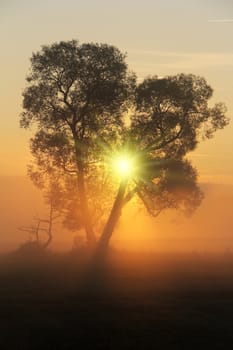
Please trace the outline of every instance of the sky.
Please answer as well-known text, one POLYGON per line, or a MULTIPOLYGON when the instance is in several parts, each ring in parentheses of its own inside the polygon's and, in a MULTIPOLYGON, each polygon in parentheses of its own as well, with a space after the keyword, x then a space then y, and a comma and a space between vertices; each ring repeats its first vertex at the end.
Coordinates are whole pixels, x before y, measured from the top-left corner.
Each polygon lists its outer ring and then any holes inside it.
MULTIPOLYGON (((231 0, 143 0, 107 0, 90 1, 86 0, 68 0, 64 1, 56 0, 0 0, 0 11, 1 62, 0 69, 1 83, 0 87, 1 105, 0 109, 1 117, 0 144, 0 175, 26 175, 26 165, 30 159, 28 147, 30 132, 19 129, 19 115, 22 110, 22 92, 25 86, 25 78, 29 70, 31 54, 39 50, 42 44, 50 44, 56 41, 64 40, 77 39, 81 42, 103 42, 116 45, 120 50, 127 53, 127 61, 130 69, 136 72, 139 81, 149 75, 156 75, 160 76, 176 74, 181 72, 198 74, 205 77, 214 90, 214 96, 211 102, 221 101, 225 102, 228 108, 228 114, 232 121, 233 109, 233 48, 232 44, 233 30, 233 4, 231 0)), ((213 140, 202 143, 194 153, 190 155, 199 171, 201 179, 208 182, 233 183, 233 141, 232 134, 233 128, 232 123, 226 129, 217 133, 213 140)))
MULTIPOLYGON (((25 79, 30 67, 30 58, 33 52, 39 51, 41 46, 64 40, 76 39, 82 42, 95 42, 113 44, 127 54, 128 67, 137 74, 139 81, 151 74, 161 76, 183 73, 193 73, 204 77, 215 91, 210 104, 220 101, 226 103, 231 123, 223 130, 217 132, 213 139, 201 143, 195 151, 188 155, 198 170, 201 182, 211 184, 233 185, 233 47, 232 43, 233 33, 233 0, 101 0, 96 1, 86 0, 20 0, 0 0, 0 38, 1 42, 0 69, 0 114, 1 118, 0 139, 0 174, 5 180, 0 187, 2 191, 7 185, 7 177, 26 175, 27 165, 30 161, 29 142, 32 132, 19 129, 19 116, 22 111, 22 95, 25 85, 25 79)), ((10 222, 6 212, 15 204, 12 198, 7 205, 2 204, 6 214, 5 225, 10 222)), ((27 218, 18 207, 16 217, 27 218)), ((22 185, 20 195, 23 196, 23 191, 29 191, 28 185, 22 185)), ((35 209, 32 204, 36 196, 29 197, 28 204, 35 209)), ((226 202, 232 207, 232 192, 226 202)), ((14 185, 10 193, 14 197, 14 185)), ((203 223, 199 217, 199 225, 203 223)))

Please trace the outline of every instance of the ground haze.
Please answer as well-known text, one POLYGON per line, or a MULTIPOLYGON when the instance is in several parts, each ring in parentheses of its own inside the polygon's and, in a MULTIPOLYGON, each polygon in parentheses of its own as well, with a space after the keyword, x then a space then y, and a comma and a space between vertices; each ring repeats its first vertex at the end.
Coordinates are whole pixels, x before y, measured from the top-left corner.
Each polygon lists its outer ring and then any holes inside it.
MULTIPOLYGON (((226 251, 233 251, 233 222, 232 217, 233 195, 233 185, 203 184, 201 186, 205 196, 201 205, 196 211, 193 216, 189 218, 185 218, 176 211, 170 212, 166 211, 157 218, 153 219, 142 210, 138 211, 135 203, 128 205, 125 209, 117 228, 112 237, 112 245, 121 250, 133 251, 156 252, 197 252, 201 253, 210 252, 217 252, 222 253, 226 251)), ((29 179, 25 177, 15 177, 0 177, 0 231, 1 237, 0 248, 0 252, 8 252, 16 249, 22 244, 29 239, 28 233, 17 229, 22 226, 29 226, 37 222, 32 220, 35 215, 44 218, 48 218, 48 209, 44 204, 41 192, 35 188, 29 179)), ((52 249, 62 251, 68 251, 72 248, 76 236, 83 234, 66 230, 60 225, 55 225, 53 234, 52 249)))

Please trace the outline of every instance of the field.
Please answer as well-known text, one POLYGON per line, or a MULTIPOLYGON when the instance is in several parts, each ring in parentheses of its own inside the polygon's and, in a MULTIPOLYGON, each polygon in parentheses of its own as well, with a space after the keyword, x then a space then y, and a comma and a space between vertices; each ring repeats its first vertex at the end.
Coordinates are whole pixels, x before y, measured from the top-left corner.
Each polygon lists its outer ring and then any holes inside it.
POLYGON ((64 254, 47 253, 33 254, 12 253, 0 256, 0 330, 0 350, 66 349, 188 349, 231 349, 233 345, 233 257, 229 254, 222 255, 180 254, 147 254, 118 252, 112 251, 105 266, 88 278, 86 257, 83 251, 64 254))

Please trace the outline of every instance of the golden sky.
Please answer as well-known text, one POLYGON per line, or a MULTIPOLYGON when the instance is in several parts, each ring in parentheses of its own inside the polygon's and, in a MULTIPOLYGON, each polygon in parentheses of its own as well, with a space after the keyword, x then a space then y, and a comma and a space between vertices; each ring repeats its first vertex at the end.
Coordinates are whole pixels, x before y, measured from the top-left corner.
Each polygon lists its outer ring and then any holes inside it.
MULTIPOLYGON (((55 41, 77 39, 81 42, 104 42, 115 45, 120 49, 128 54, 127 60, 130 68, 137 73, 139 80, 150 74, 161 76, 180 73, 192 73, 204 76, 214 89, 214 97, 212 102, 221 101, 227 103, 229 116, 233 116, 233 48, 232 44, 233 30, 233 5, 232 0, 124 0, 100 0, 96 1, 80 0, 39 0, 1 0, 0 7, 1 65, 0 64, 1 90, 0 169, 0 175, 21 175, 26 174, 26 165, 30 158, 28 147, 29 131, 20 130, 18 123, 22 100, 21 94, 25 85, 25 78, 29 68, 29 59, 33 51, 38 51, 43 44, 49 44, 55 41)), ((201 180, 206 182, 229 183, 233 184, 233 126, 231 125, 224 130, 217 133, 213 140, 201 144, 191 156, 194 164, 198 167, 201 180)))

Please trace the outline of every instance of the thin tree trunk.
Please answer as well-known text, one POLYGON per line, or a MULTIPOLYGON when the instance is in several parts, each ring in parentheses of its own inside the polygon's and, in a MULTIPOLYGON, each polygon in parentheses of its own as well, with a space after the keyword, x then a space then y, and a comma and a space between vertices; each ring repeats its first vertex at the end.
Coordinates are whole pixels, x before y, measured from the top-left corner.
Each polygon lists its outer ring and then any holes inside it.
POLYGON ((36 241, 39 245, 39 236, 40 224, 40 220, 38 220, 38 224, 37 225, 35 235, 36 233, 36 241))
POLYGON ((50 207, 50 211, 48 223, 49 224, 47 234, 48 232, 48 238, 44 245, 44 248, 47 248, 51 242, 53 237, 52 234, 53 217, 53 207, 51 202, 50 207))
POLYGON ((101 255, 105 253, 109 244, 110 239, 113 233, 115 227, 120 217, 126 188, 127 183, 127 179, 123 179, 120 184, 118 192, 110 214, 107 222, 105 226, 99 241, 97 249, 97 255, 101 255))

